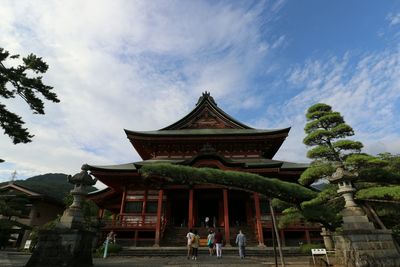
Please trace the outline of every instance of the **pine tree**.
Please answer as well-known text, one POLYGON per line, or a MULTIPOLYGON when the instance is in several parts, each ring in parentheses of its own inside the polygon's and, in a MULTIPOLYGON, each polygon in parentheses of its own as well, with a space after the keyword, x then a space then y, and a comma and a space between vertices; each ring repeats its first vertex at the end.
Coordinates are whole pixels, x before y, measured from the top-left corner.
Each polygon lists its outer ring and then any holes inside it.
POLYGON ((303 140, 304 144, 313 148, 308 151, 307 156, 308 157, 314 160, 306 171, 302 175, 299 181, 302 184, 307 186, 324 177, 330 176, 335 170, 337 165, 345 165, 345 160, 349 155, 360 152, 363 146, 361 142, 345 139, 346 138, 354 135, 353 129, 345 123, 343 118, 339 112, 334 112, 330 106, 322 103, 318 103, 310 107, 307 112, 306 115, 308 122, 305 127, 305 131, 307 135, 303 140))
MULTIPOLYGON (((358 190, 355 199, 362 200, 362 205, 372 206, 387 227, 400 230, 400 215, 398 211, 400 206, 400 156, 386 153, 377 156, 373 156, 360 152, 363 146, 361 142, 350 140, 345 138, 355 135, 353 129, 346 124, 339 112, 334 112, 329 105, 320 103, 312 106, 307 110, 306 117, 308 121, 305 127, 306 136, 303 142, 311 148, 306 155, 313 160, 309 168, 300 176, 299 183, 308 186, 321 179, 328 179, 339 166, 358 174, 355 186, 358 190)), ((336 185, 329 185, 312 200, 305 201, 296 206, 286 206, 283 210, 283 216, 280 221, 282 227, 297 220, 304 219, 311 222, 318 222, 322 224, 328 229, 332 230, 341 225, 341 217, 340 212, 343 208, 343 200, 336 192, 336 185)))
MULTIPOLYGON (((2 48, 0 48, 0 97, 7 99, 19 96, 27 103, 34 114, 45 114, 43 100, 39 98, 38 94, 50 101, 57 103, 59 102, 57 95, 52 91, 53 87, 43 84, 41 74, 45 74, 48 69, 48 65, 42 59, 33 54, 31 54, 26 57, 22 58, 22 64, 15 66, 6 66, 6 62, 9 60, 19 59, 19 55, 10 55, 10 53, 2 48)), ((30 134, 27 128, 23 128, 24 122, 20 116, 8 110, 4 104, 0 103, 0 125, 3 129, 5 134, 9 136, 14 144, 31 142, 34 135, 30 134)))

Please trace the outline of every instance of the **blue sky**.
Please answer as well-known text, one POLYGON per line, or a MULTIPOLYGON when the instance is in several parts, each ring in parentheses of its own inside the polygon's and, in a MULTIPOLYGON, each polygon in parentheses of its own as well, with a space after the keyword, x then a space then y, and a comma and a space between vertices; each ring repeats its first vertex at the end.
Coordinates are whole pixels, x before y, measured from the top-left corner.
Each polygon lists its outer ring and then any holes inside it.
POLYGON ((76 173, 83 163, 96 164, 115 164, 141 160, 124 135, 123 129, 140 130, 152 130, 162 128, 179 119, 192 109, 203 91, 210 91, 221 108, 242 122, 258 128, 277 128, 292 127, 290 134, 275 159, 299 162, 309 161, 305 156, 307 149, 302 143, 305 110, 314 103, 325 102, 341 113, 356 132, 354 138, 364 143, 366 152, 374 154, 387 151, 398 154, 400 150, 400 129, 398 121, 400 105, 400 1, 159 1, 14 1, 0 0, 0 45, 13 53, 25 55, 32 52, 44 58, 51 65, 44 81, 54 87, 61 100, 60 104, 46 103, 46 116, 31 115, 27 105, 18 99, 6 101, 8 107, 22 116, 35 137, 31 144, 13 145, 8 137, 3 135, 0 139, 0 157, 8 161, 0 165, 0 181, 7 180, 15 169, 19 178, 50 172, 76 173))

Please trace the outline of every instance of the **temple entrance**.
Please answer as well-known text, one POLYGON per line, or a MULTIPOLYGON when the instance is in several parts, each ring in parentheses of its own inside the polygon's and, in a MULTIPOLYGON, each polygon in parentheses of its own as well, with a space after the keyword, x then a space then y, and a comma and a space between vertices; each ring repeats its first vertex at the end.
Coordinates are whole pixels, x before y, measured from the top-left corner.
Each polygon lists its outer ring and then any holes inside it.
POLYGON ((179 227, 187 227, 188 219, 188 203, 189 201, 188 190, 170 190, 168 196, 170 205, 168 210, 169 216, 169 225, 179 227))
POLYGON ((229 191, 229 219, 231 227, 247 226, 247 204, 249 197, 249 193, 248 193, 241 191, 237 191, 231 190, 233 191, 229 191))
POLYGON ((222 194, 221 190, 211 189, 204 190, 199 190, 195 191, 196 204, 197 208, 197 214, 195 222, 195 226, 200 227, 214 227, 212 228, 218 227, 219 211, 219 206, 222 198, 222 194), (205 221, 208 216, 208 222, 205 221))

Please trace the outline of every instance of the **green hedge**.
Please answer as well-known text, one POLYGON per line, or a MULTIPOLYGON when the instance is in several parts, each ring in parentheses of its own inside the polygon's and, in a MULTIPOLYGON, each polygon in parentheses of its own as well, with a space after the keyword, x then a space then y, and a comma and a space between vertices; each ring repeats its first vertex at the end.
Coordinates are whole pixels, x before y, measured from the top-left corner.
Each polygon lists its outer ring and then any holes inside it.
POLYGON ((256 192, 292 203, 301 203, 302 201, 309 200, 315 197, 317 193, 305 187, 295 183, 286 182, 273 178, 267 178, 256 174, 234 171, 225 171, 217 169, 207 168, 197 168, 185 166, 162 163, 144 165, 140 170, 142 177, 151 181, 155 179, 161 184, 163 183, 180 184, 201 184, 206 183, 222 185, 232 188, 234 188, 256 192))

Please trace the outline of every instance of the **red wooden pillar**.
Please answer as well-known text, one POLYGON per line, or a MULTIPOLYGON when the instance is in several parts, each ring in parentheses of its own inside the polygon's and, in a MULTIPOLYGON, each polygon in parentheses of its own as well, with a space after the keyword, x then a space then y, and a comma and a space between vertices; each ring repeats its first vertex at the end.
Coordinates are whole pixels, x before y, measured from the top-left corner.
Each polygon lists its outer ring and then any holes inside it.
POLYGON ((159 246, 161 229, 161 217, 163 198, 163 190, 161 189, 160 191, 159 189, 158 198, 157 214, 156 229, 155 242, 154 246, 159 246))
POLYGON ((142 216, 142 225, 146 224, 145 223, 145 218, 147 203, 147 198, 148 192, 149 191, 145 190, 144 195, 142 209, 141 218, 142 216))
POLYGON ((120 210, 120 217, 123 217, 121 216, 124 212, 124 210, 126 195, 127 189, 125 185, 121 201, 120 210))
POLYGON ((230 230, 229 219, 229 215, 228 196, 228 191, 227 189, 223 189, 223 195, 224 213, 224 218, 225 234, 226 246, 230 246, 230 230))
POLYGON ((261 216, 260 201, 258 192, 253 194, 255 207, 256 217, 256 227, 258 235, 259 246, 264 246, 263 232, 261 220, 261 216))
POLYGON ((116 222, 116 216, 118 215, 114 213, 112 217, 112 225, 115 226, 116 222))
POLYGON ((102 208, 101 207, 98 211, 98 219, 103 219, 104 215, 104 209, 102 208))
POLYGON ((282 247, 285 247, 286 246, 286 242, 285 237, 284 230, 280 230, 280 235, 282 247))
POLYGON ((192 228, 193 226, 193 207, 194 195, 194 191, 195 190, 191 189, 189 191, 189 203, 188 220, 188 228, 192 228))

